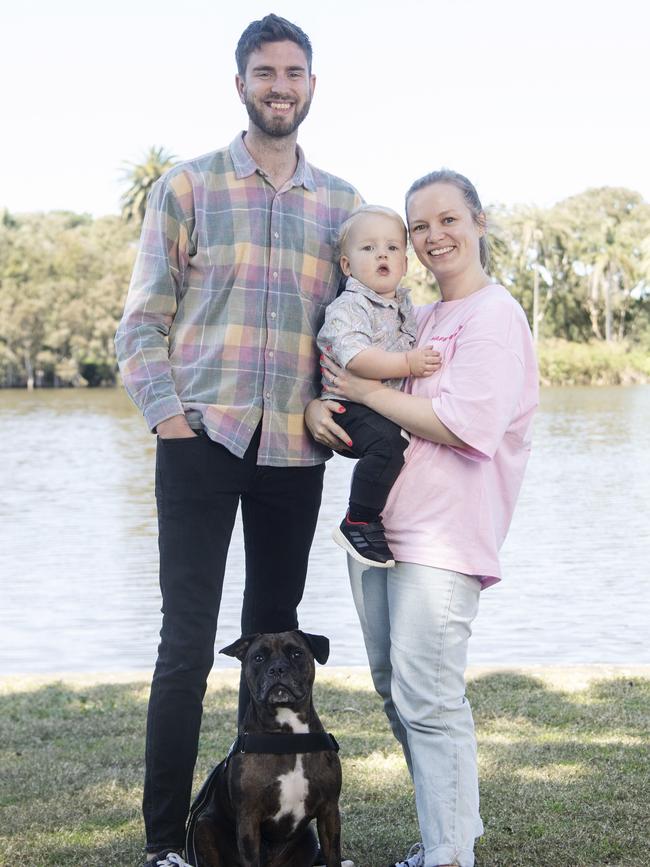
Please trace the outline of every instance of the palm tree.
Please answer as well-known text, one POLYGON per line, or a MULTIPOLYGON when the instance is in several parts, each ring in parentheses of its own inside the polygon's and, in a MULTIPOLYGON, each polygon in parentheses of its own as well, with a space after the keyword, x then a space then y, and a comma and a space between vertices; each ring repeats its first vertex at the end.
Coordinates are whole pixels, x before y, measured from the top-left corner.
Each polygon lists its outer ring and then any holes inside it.
POLYGON ((121 211, 123 219, 128 222, 136 222, 140 225, 144 218, 148 197, 155 182, 170 168, 174 165, 176 157, 168 152, 162 147, 151 146, 148 151, 144 154, 143 161, 138 163, 126 162, 123 174, 125 182, 130 184, 121 197, 121 211))
POLYGON ((603 187, 590 190, 559 203, 556 207, 573 226, 570 249, 575 271, 581 279, 582 302, 588 314, 595 339, 610 341, 624 338, 626 320, 633 296, 633 291, 643 285, 644 278, 642 246, 648 231, 650 208, 638 193, 624 188, 603 187), (614 328, 614 317, 618 318, 618 328, 614 328))
POLYGON ((565 245, 562 227, 552 221, 550 212, 534 206, 520 205, 511 210, 493 209, 490 215, 490 241, 493 264, 492 272, 504 285, 509 286, 526 311, 535 342, 539 340, 541 326, 554 298, 557 288, 557 278, 562 274, 562 258, 565 245))
POLYGON ((553 223, 548 212, 537 207, 523 207, 521 213, 521 246, 519 260, 519 266, 521 270, 532 272, 532 293, 533 297, 531 321, 534 343, 538 343, 540 326, 555 290, 553 275, 559 273, 561 254, 566 245, 563 241, 563 232, 561 227, 553 223), (543 297, 540 291, 540 277, 546 285, 543 297))

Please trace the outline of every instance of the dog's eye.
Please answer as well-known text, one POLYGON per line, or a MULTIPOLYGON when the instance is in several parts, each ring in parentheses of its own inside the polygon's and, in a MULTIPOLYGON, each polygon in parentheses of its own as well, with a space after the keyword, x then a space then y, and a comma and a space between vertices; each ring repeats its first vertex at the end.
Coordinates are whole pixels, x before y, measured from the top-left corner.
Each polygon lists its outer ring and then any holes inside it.
POLYGON ((263 654, 259 653, 254 656, 254 661, 258 663, 264 662, 264 658, 263 654))
POLYGON ((297 649, 291 650, 291 654, 292 658, 297 658, 302 656, 303 654, 302 650, 297 649))

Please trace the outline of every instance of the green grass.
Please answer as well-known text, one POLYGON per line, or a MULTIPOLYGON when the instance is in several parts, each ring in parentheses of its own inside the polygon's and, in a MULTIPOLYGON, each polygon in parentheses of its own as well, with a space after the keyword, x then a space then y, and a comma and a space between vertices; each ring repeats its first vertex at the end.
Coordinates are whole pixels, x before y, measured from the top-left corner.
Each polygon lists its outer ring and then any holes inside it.
POLYGON ((540 380, 543 385, 626 385, 650 382, 650 353, 644 348, 631 346, 625 342, 608 344, 603 342, 577 343, 560 340, 541 341, 538 347, 538 356, 540 372, 540 380))
MULTIPOLYGON (((475 671, 468 686, 479 737, 482 810, 486 833, 477 846, 477 867, 532 865, 640 865, 649 865, 647 832, 650 827, 650 670, 629 673, 605 669, 475 671)), ((140 811, 144 723, 148 686, 143 683, 86 683, 7 679, 0 687, 0 865, 36 867, 101 867, 139 864, 143 834, 140 811)), ((327 728, 335 733, 341 745, 344 774, 342 806, 345 852, 361 867, 381 867, 404 852, 418 836, 410 782, 365 670, 319 670, 315 704, 327 728)), ((237 671, 215 674, 208 690, 196 780, 197 785, 224 754, 234 735, 237 671)))

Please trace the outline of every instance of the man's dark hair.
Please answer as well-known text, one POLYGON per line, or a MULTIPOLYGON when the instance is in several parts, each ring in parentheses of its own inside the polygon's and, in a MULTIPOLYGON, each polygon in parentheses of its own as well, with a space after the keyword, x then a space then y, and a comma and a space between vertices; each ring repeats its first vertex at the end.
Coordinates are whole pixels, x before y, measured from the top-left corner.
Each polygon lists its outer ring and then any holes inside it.
POLYGON ((285 41, 291 41, 297 44, 304 52, 307 60, 309 74, 311 74, 312 48, 309 38, 298 26, 281 17, 274 14, 269 14, 260 20, 251 22, 241 35, 235 53, 238 72, 240 76, 244 76, 250 55, 265 43, 285 41))

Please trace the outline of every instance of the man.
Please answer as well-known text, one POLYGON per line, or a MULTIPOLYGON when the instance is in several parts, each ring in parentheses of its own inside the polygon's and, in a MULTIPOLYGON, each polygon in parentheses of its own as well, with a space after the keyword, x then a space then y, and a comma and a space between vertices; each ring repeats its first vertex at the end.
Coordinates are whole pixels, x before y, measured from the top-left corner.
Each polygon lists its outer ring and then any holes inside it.
MULTIPOLYGON (((273 14, 246 28, 237 45, 237 91, 249 117, 248 128, 226 148, 174 167, 153 187, 142 231, 141 245, 115 346, 125 387, 158 438, 156 474, 163 623, 148 710, 143 808, 148 862, 179 863, 189 805, 207 675, 211 668, 226 558, 237 507, 241 499, 246 555, 246 579, 242 615, 243 634, 295 629, 321 496, 326 450, 309 437, 303 421, 304 407, 319 391, 319 364, 314 336, 322 323, 324 306, 335 297, 339 279, 334 248, 337 227, 362 200, 349 184, 308 164, 296 142, 299 125, 308 114, 314 89, 309 38, 298 27, 273 14)), ((240 696, 240 713, 248 697, 240 696)))

